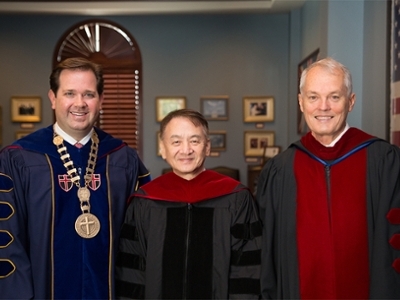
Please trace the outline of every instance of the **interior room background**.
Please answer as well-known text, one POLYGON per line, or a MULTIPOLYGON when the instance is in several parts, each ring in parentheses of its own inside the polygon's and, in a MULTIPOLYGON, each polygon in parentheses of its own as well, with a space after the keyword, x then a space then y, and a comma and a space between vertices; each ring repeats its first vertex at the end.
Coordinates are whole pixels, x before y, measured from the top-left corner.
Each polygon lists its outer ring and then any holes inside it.
POLYGON ((10 111, 10 100, 11 96, 28 95, 40 96, 42 100, 42 121, 34 124, 33 130, 48 126, 53 123, 53 115, 47 95, 54 49, 60 37, 75 24, 87 20, 96 19, 109 20, 120 25, 134 37, 139 46, 142 55, 143 145, 142 159, 155 178, 159 176, 162 169, 169 167, 157 154, 156 133, 159 129, 159 124, 156 120, 155 98, 159 96, 186 96, 187 107, 200 110, 200 98, 209 95, 225 95, 229 97, 229 119, 224 121, 210 121, 210 130, 226 130, 226 150, 215 157, 208 157, 205 167, 226 166, 240 169, 241 182, 247 183, 247 168, 249 164, 244 157, 244 131, 266 130, 275 132, 275 144, 283 149, 301 137, 297 131, 297 70, 299 62, 318 48, 320 52, 320 57, 331 56, 348 66, 352 73, 357 102, 354 110, 349 116, 348 123, 379 137, 389 139, 389 79, 388 66, 390 57, 388 47, 390 36, 388 25, 389 18, 387 1, 330 1, 306 1, 302 7, 288 12, 276 13, 177 14, 115 15, 97 16, 85 15, 0 13, 0 105, 2 109, 2 147, 15 141, 16 132, 21 131, 21 124, 11 122, 10 111), (261 128, 256 128, 255 123, 243 123, 243 99, 247 96, 274 96, 274 122, 263 123, 261 128))

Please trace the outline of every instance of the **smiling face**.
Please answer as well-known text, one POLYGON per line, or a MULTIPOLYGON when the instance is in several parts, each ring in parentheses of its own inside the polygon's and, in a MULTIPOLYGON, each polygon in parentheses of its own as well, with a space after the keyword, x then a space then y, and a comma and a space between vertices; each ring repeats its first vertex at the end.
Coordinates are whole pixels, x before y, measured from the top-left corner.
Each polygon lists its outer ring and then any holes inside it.
POLYGON ((55 111, 56 120, 61 129, 78 141, 87 135, 96 122, 101 106, 103 96, 98 94, 96 77, 92 71, 76 69, 74 70, 64 70, 60 73, 59 80, 59 87, 56 95, 51 89, 48 94, 51 104, 51 106, 55 111))
POLYGON ((166 126, 160 144, 160 151, 162 156, 172 168, 175 174, 187 180, 191 180, 204 170, 204 163, 205 159, 210 153, 210 142, 206 135, 203 126, 195 126, 187 117, 174 117, 166 126))
POLYGON ((339 69, 335 69, 333 72, 320 66, 316 66, 309 70, 308 74, 301 92, 298 97, 300 108, 304 115, 305 120, 313 135, 322 145, 328 145, 344 130, 348 113, 353 109, 355 102, 355 94, 351 93, 349 96, 343 80, 344 79, 343 72, 339 69))

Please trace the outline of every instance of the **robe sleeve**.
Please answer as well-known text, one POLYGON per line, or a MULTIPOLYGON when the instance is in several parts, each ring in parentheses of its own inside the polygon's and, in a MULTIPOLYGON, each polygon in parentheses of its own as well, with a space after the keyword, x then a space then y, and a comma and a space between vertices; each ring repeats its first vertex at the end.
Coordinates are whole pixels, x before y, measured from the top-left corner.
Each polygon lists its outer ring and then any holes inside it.
POLYGON ((18 150, 10 150, 6 148, 0 153, 0 284, 1 298, 7 299, 11 298, 20 299, 30 299, 34 297, 33 284, 33 278, 30 260, 28 256, 29 246, 27 232, 28 223, 26 219, 27 211, 26 204, 24 200, 23 187, 26 183, 24 169, 18 157, 18 150))
POLYGON ((288 149, 272 159, 268 160, 260 174, 258 182, 258 186, 256 198, 257 202, 260 207, 260 215, 263 225, 263 232, 261 258, 262 267, 261 274, 261 291, 263 299, 296 299, 300 298, 299 292, 298 269, 296 235, 296 183, 293 170, 293 164, 295 153, 294 149, 288 149))
POLYGON ((139 200, 137 198, 133 197, 128 207, 124 223, 121 231, 119 252, 117 256, 116 271, 116 299, 145 299, 145 281, 146 259, 146 246, 140 242, 144 240, 145 234, 141 225, 137 220, 141 212, 136 206, 139 200))
POLYGON ((136 182, 135 191, 136 191, 142 186, 147 183, 151 181, 152 178, 151 177, 150 173, 144 165, 142 161, 141 162, 140 158, 137 159, 139 164, 138 169, 137 184, 136 182))
POLYGON ((277 293, 277 277, 274 258, 274 251, 273 247, 275 238, 275 210, 273 206, 274 193, 273 184, 276 179, 277 174, 277 170, 273 160, 269 160, 261 171, 258 181, 257 193, 256 197, 260 210, 260 217, 263 224, 263 242, 261 258, 263 269, 262 267, 261 280, 261 293, 263 299, 276 299, 277 293))
POLYGON ((400 149, 396 146, 383 142, 377 142, 370 146, 368 157, 368 224, 370 255, 371 266, 370 267, 370 298, 391 299, 400 299, 400 234, 400 149))
POLYGON ((231 263, 229 283, 229 299, 259 299, 260 295, 261 250, 262 228, 262 224, 259 218, 258 206, 250 191, 245 189, 231 196, 238 197, 239 206, 233 219, 233 223, 231 227, 231 263))

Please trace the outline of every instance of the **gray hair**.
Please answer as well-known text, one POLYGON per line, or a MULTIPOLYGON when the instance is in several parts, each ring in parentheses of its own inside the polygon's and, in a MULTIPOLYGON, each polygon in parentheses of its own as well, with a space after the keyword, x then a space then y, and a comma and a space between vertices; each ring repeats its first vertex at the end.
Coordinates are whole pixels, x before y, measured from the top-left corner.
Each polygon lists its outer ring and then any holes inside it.
POLYGON ((319 60, 315 62, 306 68, 301 74, 299 88, 301 93, 303 92, 303 88, 309 71, 313 68, 317 67, 321 67, 331 73, 334 73, 339 70, 343 73, 343 83, 347 91, 347 97, 350 97, 352 93, 352 79, 351 74, 348 68, 339 62, 333 59, 334 58, 327 57, 327 58, 319 60))

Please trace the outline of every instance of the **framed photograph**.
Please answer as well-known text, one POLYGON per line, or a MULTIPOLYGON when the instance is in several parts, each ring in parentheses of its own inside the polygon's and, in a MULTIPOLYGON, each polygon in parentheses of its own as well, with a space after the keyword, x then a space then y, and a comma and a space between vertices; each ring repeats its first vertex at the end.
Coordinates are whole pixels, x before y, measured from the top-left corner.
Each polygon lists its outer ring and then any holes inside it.
MULTIPOLYGON (((303 71, 305 69, 310 65, 319 59, 319 49, 317 49, 309 55, 298 64, 298 86, 297 84, 298 92, 299 95, 300 91, 299 86, 300 84, 300 78, 303 71)), ((304 116, 300 109, 300 105, 297 105, 298 109, 297 118, 297 132, 300 134, 304 134, 308 132, 308 127, 305 121, 304 116)), ((298 102, 298 97, 296 100, 297 104, 298 102)))
POLYGON ((186 108, 186 97, 182 96, 169 96, 165 97, 157 97, 156 100, 156 118, 157 122, 161 122, 164 117, 170 112, 176 110, 186 108))
POLYGON ((17 140, 26 136, 28 135, 33 131, 17 131, 15 134, 15 139, 17 140))
POLYGON ((275 156, 280 153, 280 149, 281 150, 279 146, 266 146, 263 150, 264 155, 263 156, 267 158, 271 158, 275 156))
POLYGON ((41 97, 35 96, 13 96, 11 99, 11 118, 12 122, 41 122, 41 97))
POLYGON ((243 119, 245 123, 254 122, 270 122, 274 121, 274 98, 271 96, 254 96, 250 97, 243 97, 243 119))
POLYGON ((207 97, 202 97, 200 98, 201 106, 201 112, 207 120, 228 120, 228 96, 205 96, 207 97))
POLYGON ((160 147, 160 141, 161 143, 160 135, 160 131, 157 131, 156 134, 156 142, 157 152, 157 156, 161 156, 160 147))
POLYGON ((270 146, 274 146, 275 140, 275 133, 272 131, 244 131, 244 155, 247 157, 264 157, 264 148, 270 146))
POLYGON ((216 151, 225 151, 226 149, 226 131, 211 131, 210 130, 209 135, 211 146, 211 152, 216 151))

